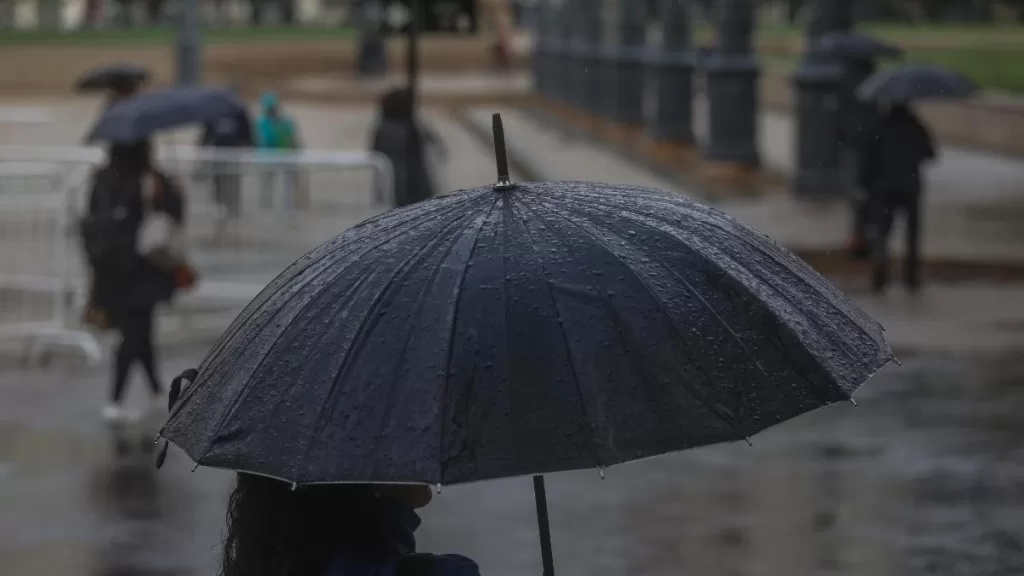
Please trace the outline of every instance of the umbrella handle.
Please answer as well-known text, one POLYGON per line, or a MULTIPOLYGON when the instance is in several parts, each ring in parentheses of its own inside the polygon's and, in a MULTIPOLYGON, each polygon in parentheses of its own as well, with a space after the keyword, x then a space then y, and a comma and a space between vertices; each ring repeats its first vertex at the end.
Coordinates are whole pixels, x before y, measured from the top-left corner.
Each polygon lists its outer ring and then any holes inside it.
POLYGON ((543 475, 534 475, 533 480, 540 540, 543 570, 543 576, 554 576, 554 568, 547 505, 546 493, 543 475))

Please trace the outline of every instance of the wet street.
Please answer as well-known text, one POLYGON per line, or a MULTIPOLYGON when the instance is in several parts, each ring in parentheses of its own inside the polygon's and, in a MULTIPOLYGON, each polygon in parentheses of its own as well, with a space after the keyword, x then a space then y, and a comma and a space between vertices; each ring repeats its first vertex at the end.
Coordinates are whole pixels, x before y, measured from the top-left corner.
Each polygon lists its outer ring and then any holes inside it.
MULTIPOLYGON (((602 480, 596 470, 553 476, 548 485, 556 563, 560 574, 773 576, 848 575, 894 576, 927 575, 1006 576, 1024 574, 1024 425, 1024 370, 1013 356, 962 358, 928 355, 904 358, 904 366, 885 369, 859 394, 859 406, 839 405, 805 416, 755 437, 751 448, 743 444, 713 447, 612 468, 602 480)), ((0 563, 4 576, 91 575, 183 576, 215 573, 229 474, 192 467, 183 454, 173 449, 164 470, 154 471, 152 436, 160 420, 113 431, 97 418, 107 385, 103 367, 89 368, 66 362, 44 370, 6 370, 0 378, 0 563)), ((540 573, 532 487, 527 478, 444 489, 427 510, 419 541, 423 550, 469 554, 479 562, 485 575, 509 576, 540 573)), ((195 364, 203 352, 198 349, 167 351, 167 374, 195 364)), ((140 385, 133 401, 143 401, 140 385)))

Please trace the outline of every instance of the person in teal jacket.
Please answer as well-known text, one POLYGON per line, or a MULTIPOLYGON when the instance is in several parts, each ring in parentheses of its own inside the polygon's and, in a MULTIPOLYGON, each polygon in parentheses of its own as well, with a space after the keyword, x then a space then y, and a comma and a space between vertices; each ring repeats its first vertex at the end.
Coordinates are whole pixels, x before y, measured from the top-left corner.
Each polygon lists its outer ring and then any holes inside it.
POLYGON ((279 97, 274 92, 266 92, 261 99, 261 112, 257 124, 258 147, 269 149, 295 149, 299 148, 297 129, 292 119, 282 112, 279 97))
MULTIPOLYGON (((287 151, 296 150, 301 147, 297 127, 294 121, 282 111, 279 97, 274 92, 266 92, 261 99, 261 112, 256 124, 257 147, 262 150, 275 151, 287 151)), ((273 206, 274 189, 281 190, 280 196, 283 200, 285 211, 291 211, 295 206, 295 197, 300 179, 300 172, 289 166, 282 165, 272 168, 263 182, 263 203, 265 207, 273 206)))

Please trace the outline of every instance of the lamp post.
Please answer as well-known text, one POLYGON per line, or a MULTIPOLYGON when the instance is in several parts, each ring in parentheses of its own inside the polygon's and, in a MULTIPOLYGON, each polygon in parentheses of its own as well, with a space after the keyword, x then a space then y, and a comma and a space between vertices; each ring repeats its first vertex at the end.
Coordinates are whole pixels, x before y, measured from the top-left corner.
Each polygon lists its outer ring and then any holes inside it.
POLYGON ((655 140, 690 145, 694 143, 692 116, 694 57, 693 53, 688 0, 660 0, 658 18, 662 27, 662 44, 659 52, 653 55, 652 63, 655 74, 656 105, 653 123, 649 128, 649 133, 655 140))
POLYGON ((707 62, 707 92, 709 116, 709 140, 703 155, 709 160, 757 167, 760 162, 757 146, 758 77, 759 67, 752 51, 752 35, 755 18, 755 0, 718 0, 716 14, 718 41, 707 62))
POLYGON ((817 46, 821 36, 830 32, 849 32, 853 25, 853 4, 851 0, 815 0, 807 30, 807 49, 793 80, 796 96, 796 174, 793 180, 794 193, 805 196, 833 196, 845 194, 846 188, 842 175, 840 146, 841 130, 840 92, 844 73, 842 65, 821 53, 817 46))

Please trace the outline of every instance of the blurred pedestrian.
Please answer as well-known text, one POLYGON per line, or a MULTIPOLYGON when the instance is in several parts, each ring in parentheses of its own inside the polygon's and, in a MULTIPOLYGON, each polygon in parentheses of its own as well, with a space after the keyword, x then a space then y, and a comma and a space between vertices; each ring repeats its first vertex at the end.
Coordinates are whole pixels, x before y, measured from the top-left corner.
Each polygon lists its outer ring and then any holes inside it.
POLYGON ((154 407, 165 406, 153 338, 155 308, 158 304, 169 300, 177 288, 190 286, 194 278, 176 245, 176 232, 184 222, 184 197, 176 183, 156 169, 151 163, 149 142, 144 141, 131 144, 115 144, 110 147, 108 163, 94 174, 85 217, 81 229, 91 280, 87 317, 94 325, 116 329, 121 338, 114 357, 110 402, 102 411, 103 418, 109 421, 131 420, 138 414, 124 408, 122 402, 131 368, 137 363, 142 365, 152 394, 154 407))
POLYGON ((428 504, 432 496, 430 487, 413 485, 340 484, 293 487, 281 481, 239 472, 236 485, 230 498, 221 572, 225 576, 479 576, 479 568, 471 559, 454 555, 415 554, 415 533, 421 521, 415 510, 428 504))
POLYGON ((865 183, 870 191, 872 251, 874 263, 872 286, 875 291, 883 291, 888 281, 889 268, 888 242, 895 216, 899 214, 904 219, 907 233, 903 280, 909 290, 917 290, 920 285, 920 270, 921 198, 922 193, 921 166, 924 162, 934 159, 936 155, 930 134, 907 105, 897 104, 883 113, 876 136, 871 144, 866 146, 862 169, 865 183))
MULTIPOLYGON (((259 149, 270 151, 294 151, 301 148, 297 125, 284 111, 277 95, 272 92, 265 92, 261 99, 261 114, 257 121, 257 141, 259 149)), ((263 180, 263 206, 272 206, 274 202, 274 190, 281 190, 285 211, 292 211, 295 207, 300 178, 299 172, 292 166, 280 164, 268 171, 263 180)))
POLYGON ((857 99, 855 94, 857 86, 876 69, 875 61, 868 59, 856 59, 845 62, 847 68, 841 92, 842 127, 840 144, 841 166, 844 175, 843 182, 851 186, 847 193, 851 199, 852 227, 849 249, 852 256, 857 260, 869 258, 870 252, 870 244, 867 228, 870 218, 871 209, 867 185, 862 168, 862 159, 874 141, 881 118, 876 104, 857 99))
POLYGON ((434 195, 435 185, 432 171, 440 161, 430 161, 430 152, 436 152, 442 157, 446 156, 446 150, 441 140, 428 128, 419 122, 413 122, 410 117, 412 110, 408 88, 390 90, 380 100, 377 120, 370 149, 386 156, 392 164, 394 171, 395 206, 403 206, 427 199, 434 195), (411 183, 409 178, 411 172, 414 178, 411 183))
MULTIPOLYGON (((251 120, 246 110, 241 110, 236 113, 221 117, 205 124, 200 142, 201 146, 225 149, 251 148, 255 144, 251 120)), ((214 199, 224 217, 234 219, 238 217, 240 211, 241 165, 236 162, 218 159, 207 166, 212 172, 214 199)))

